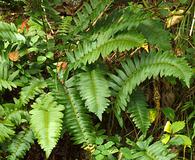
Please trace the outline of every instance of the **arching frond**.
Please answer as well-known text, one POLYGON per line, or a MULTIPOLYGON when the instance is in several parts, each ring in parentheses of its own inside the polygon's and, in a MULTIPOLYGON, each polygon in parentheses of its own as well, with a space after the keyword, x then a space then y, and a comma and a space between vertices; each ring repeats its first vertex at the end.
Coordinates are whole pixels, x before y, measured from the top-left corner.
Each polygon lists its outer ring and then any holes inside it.
POLYGON ((19 132, 16 136, 12 138, 12 142, 11 143, 8 147, 8 149, 7 149, 10 154, 9 155, 8 157, 7 155, 7 160, 18 160, 24 158, 24 157, 26 154, 26 153, 30 148, 34 141, 34 137, 33 133, 30 129, 28 130, 19 132))
POLYGON ((130 50, 132 48, 142 46, 145 42, 145 41, 144 37, 136 32, 127 32, 129 33, 122 34, 110 39, 108 39, 105 37, 101 37, 95 42, 88 43, 84 43, 83 46, 79 46, 77 50, 73 53, 71 53, 67 54, 68 57, 72 64, 70 65, 75 68, 83 66, 81 65, 85 65, 88 63, 90 64, 96 61, 100 56, 100 54, 103 58, 109 55, 112 51, 116 51, 118 50, 121 52, 126 50, 130 50), (75 57, 72 56, 74 55, 75 57))
POLYGON ((85 107, 86 105, 89 111, 94 113, 98 116, 101 121, 102 118, 102 114, 105 110, 109 104, 109 100, 107 99, 110 95, 110 93, 108 83, 101 72, 97 70, 93 70, 93 71, 79 74, 78 87, 81 96, 85 101, 85 107))
POLYGON ((111 83, 111 86, 116 93, 116 101, 115 105, 117 112, 117 114, 120 114, 120 109, 124 110, 127 105, 127 103, 129 100, 129 95, 131 95, 136 86, 137 86, 145 80, 150 78, 153 76, 173 76, 179 78, 179 79, 184 81, 187 86, 189 87, 190 79, 192 75, 192 71, 185 60, 182 58, 178 58, 171 54, 167 54, 167 53, 162 54, 158 53, 159 54, 150 54, 147 56, 142 56, 140 60, 136 57, 133 61, 129 59, 126 62, 122 63, 122 69, 117 69, 118 76, 114 75, 110 76, 113 81, 113 83, 111 83))
POLYGON ((47 94, 43 94, 39 97, 37 98, 35 103, 33 103, 32 108, 34 108, 30 111, 31 117, 31 121, 30 119, 31 124, 31 128, 32 128, 36 138, 38 139, 38 143, 40 144, 42 149, 46 152, 46 157, 48 158, 52 150, 55 146, 57 143, 58 139, 59 139, 62 127, 62 121, 63 115, 62 110, 63 112, 64 108, 62 105, 58 105, 56 101, 55 103, 53 96, 49 93, 47 94))

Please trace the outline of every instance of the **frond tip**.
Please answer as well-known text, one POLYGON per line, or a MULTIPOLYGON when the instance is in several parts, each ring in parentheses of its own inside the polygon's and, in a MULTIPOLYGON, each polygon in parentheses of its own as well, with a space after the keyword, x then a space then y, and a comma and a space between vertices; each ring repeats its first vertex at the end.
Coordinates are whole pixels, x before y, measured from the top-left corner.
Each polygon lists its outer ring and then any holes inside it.
POLYGON ((79 74, 79 80, 78 82, 80 94, 82 98, 83 99, 85 100, 85 104, 88 108, 89 111, 94 113, 98 116, 101 121, 102 117, 102 114, 105 110, 109 104, 109 100, 107 99, 110 95, 109 87, 107 82, 103 75, 100 71, 94 70, 93 71, 79 74))
POLYGON ((62 105, 58 105, 56 101, 55 103, 53 96, 49 93, 47 94, 43 94, 38 98, 37 98, 35 103, 32 106, 33 109, 30 111, 31 117, 31 121, 30 119, 31 124, 31 128, 32 128, 35 134, 35 136, 38 140, 38 142, 46 153, 46 157, 48 158, 52 150, 55 146, 57 143, 58 139, 59 139, 62 126, 62 122, 63 114, 64 113, 60 112, 64 110, 64 107, 62 105))
POLYGON ((150 125, 149 113, 147 107, 148 106, 147 104, 143 93, 139 91, 138 91, 136 92, 130 97, 130 101, 128 105, 128 110, 131 114, 130 117, 133 118, 133 122, 135 123, 136 127, 138 127, 145 135, 150 125))

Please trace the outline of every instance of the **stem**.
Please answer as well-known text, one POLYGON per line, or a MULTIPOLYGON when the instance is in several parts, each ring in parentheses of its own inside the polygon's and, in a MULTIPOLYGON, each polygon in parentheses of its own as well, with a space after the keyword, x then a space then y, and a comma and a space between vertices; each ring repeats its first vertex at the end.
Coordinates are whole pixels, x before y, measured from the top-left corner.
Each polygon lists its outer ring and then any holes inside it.
POLYGON ((147 4, 149 3, 145 1, 147 0, 142 0, 143 3, 146 8, 147 8, 151 7, 147 4))
POLYGON ((195 10, 194 8, 194 13, 191 27, 190 31, 189 36, 192 36, 193 28, 194 28, 195 18, 195 10))

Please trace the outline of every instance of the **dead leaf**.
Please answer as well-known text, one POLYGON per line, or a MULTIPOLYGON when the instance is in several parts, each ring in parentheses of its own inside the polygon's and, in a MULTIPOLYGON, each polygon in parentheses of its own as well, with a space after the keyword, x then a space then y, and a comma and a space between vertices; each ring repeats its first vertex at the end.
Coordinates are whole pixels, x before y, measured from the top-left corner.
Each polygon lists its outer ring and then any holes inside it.
POLYGON ((10 52, 8 55, 9 59, 14 62, 18 61, 20 57, 19 52, 17 51, 12 51, 14 52, 10 52))
POLYGON ((26 31, 28 32, 30 27, 28 24, 29 19, 27 19, 23 21, 21 25, 18 29, 18 32, 21 33, 23 32, 26 27, 26 31))
POLYGON ((59 72, 61 70, 65 71, 67 67, 67 62, 63 61, 59 62, 57 64, 57 72, 59 72))

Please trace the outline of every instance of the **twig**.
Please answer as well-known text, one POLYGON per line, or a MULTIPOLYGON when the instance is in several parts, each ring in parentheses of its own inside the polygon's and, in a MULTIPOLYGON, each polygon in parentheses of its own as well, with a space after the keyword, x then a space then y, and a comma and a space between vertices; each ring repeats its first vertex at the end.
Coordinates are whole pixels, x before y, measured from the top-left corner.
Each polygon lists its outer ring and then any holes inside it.
POLYGON ((194 28, 195 18, 195 10, 194 8, 194 13, 191 27, 190 31, 189 36, 192 36, 193 28, 194 28))

